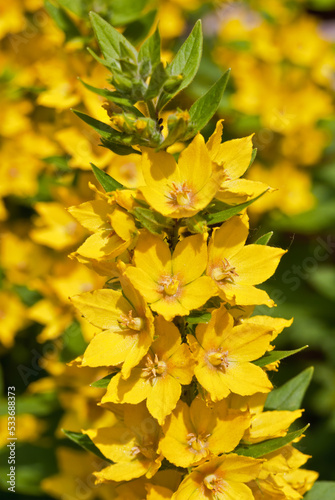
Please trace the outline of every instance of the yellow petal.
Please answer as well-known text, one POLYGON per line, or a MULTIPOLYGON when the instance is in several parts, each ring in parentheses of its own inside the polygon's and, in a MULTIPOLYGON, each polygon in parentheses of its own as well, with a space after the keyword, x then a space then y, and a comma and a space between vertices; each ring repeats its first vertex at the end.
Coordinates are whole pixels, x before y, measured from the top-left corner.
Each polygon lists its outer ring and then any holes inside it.
POLYGON ((281 258, 286 252, 286 251, 279 248, 271 247, 264 245, 251 244, 244 247, 234 256, 230 260, 230 264, 236 267, 238 275, 236 278, 236 283, 254 285, 262 283, 274 274, 281 258))
POLYGON ((107 223, 108 223, 107 216, 109 214, 112 212, 112 207, 103 200, 95 200, 86 202, 79 205, 70 207, 67 209, 76 220, 84 227, 90 231, 95 232, 107 223))
POLYGON ((183 180, 187 179, 194 188, 196 192, 200 191, 207 182, 212 173, 212 163, 202 135, 198 133, 187 147, 181 152, 178 162, 178 166, 183 180))
POLYGON ((90 292, 83 293, 79 295, 72 297, 71 300, 74 305, 81 313, 84 317, 94 325, 102 329, 107 330, 113 329, 114 330, 121 331, 120 324, 120 317, 122 313, 127 315, 133 309, 129 302, 124 298, 121 292, 108 289, 101 289, 90 292))
POLYGON ((215 155, 212 160, 223 166, 230 179, 236 179, 242 176, 249 166, 251 160, 252 150, 252 134, 250 136, 238 139, 234 139, 223 143, 219 146, 215 155))
POLYGON ((129 266, 125 271, 125 275, 127 276, 134 287, 142 294, 146 301, 150 304, 155 303, 161 299, 162 295, 157 290, 157 282, 153 280, 150 276, 141 269, 133 266, 129 266))
POLYGON ((231 218, 227 223, 222 224, 220 228, 214 229, 212 237, 209 244, 209 264, 219 262, 224 259, 228 259, 230 261, 231 257, 238 253, 243 247, 248 235, 248 223, 247 218, 243 217, 243 218, 237 216, 231 218))
POLYGON ((151 385, 148 379, 141 377, 142 372, 142 368, 134 368, 129 377, 125 380, 121 379, 121 374, 114 376, 109 383, 106 393, 100 402, 105 403, 112 402, 117 403, 123 403, 138 404, 148 397, 151 391, 151 385))
POLYGON ((147 407, 152 416, 157 419, 160 425, 163 425, 165 420, 166 416, 170 414, 175 407, 181 395, 181 385, 174 377, 168 374, 166 376, 157 378, 155 383, 147 398, 147 407))
POLYGON ((260 392, 264 393, 268 392, 272 389, 272 385, 264 371, 259 367, 251 363, 240 363, 230 362, 226 372, 225 381, 230 391, 243 396, 251 395, 260 392))
POLYGON ((178 274, 183 285, 191 282, 202 275, 207 265, 207 246, 203 236, 199 234, 185 238, 177 244, 172 259, 172 274, 178 274))
POLYGON ((190 310, 200 308, 208 299, 217 294, 217 289, 212 279, 206 276, 202 276, 184 287, 183 287, 181 296, 180 301, 183 307, 187 310, 186 314, 188 314, 190 310))
POLYGON ((171 273, 171 253, 169 247, 163 240, 158 237, 154 236, 146 232, 141 234, 138 240, 135 251, 134 256, 135 265, 142 270, 154 280, 157 281, 161 275, 165 272, 169 274, 171 273))
POLYGON ((271 332, 268 327, 258 326, 246 323, 244 323, 233 328, 229 335, 224 340, 223 345, 226 346, 229 352, 229 358, 236 361, 251 361, 260 358, 269 348, 269 344, 272 338, 271 332))

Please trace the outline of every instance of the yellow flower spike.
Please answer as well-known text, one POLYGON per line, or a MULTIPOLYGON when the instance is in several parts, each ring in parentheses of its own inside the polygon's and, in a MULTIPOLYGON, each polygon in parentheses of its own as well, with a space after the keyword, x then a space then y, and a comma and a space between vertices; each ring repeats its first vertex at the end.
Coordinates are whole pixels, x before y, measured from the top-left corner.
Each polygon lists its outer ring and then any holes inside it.
POLYGON ((228 455, 224 455, 215 458, 194 469, 192 473, 185 477, 178 489, 172 496, 172 500, 191 500, 195 499, 200 500, 255 500, 250 488, 243 483, 256 479, 260 471, 263 460, 240 456, 232 453, 228 455))
POLYGON ((139 188, 147 201, 153 208, 165 216, 175 218, 192 217, 209 204, 216 194, 223 179, 223 170, 212 162, 207 150, 202 136, 198 133, 188 147, 184 149, 180 155, 178 163, 174 160, 173 156, 165 152, 155 153, 149 149, 143 148, 142 166, 143 170, 143 175, 146 185, 139 188))
POLYGON ((208 407, 204 401, 197 397, 193 401, 189 408, 186 403, 179 401, 170 418, 165 425, 163 430, 165 435, 160 442, 160 448, 164 456, 171 462, 177 466, 188 467, 198 464, 204 460, 216 455, 232 451, 239 443, 243 436, 244 432, 248 427, 250 422, 249 414, 236 411, 227 411, 222 419, 217 412, 215 406, 212 408, 208 407))
POLYGON ((130 265, 125 272, 136 289, 138 289, 154 311, 162 315, 168 321, 178 315, 187 315, 191 309, 196 309, 205 303, 209 298, 217 293, 217 289, 209 277, 202 275, 206 267, 207 255, 207 245, 203 235, 190 236, 178 243, 172 256, 168 245, 158 237, 143 231, 138 240, 134 254, 135 267, 130 265))
POLYGON ((151 313, 145 302, 132 286, 125 276, 121 280, 124 295, 119 291, 104 289, 82 294, 71 298, 74 305, 92 324, 102 329, 91 341, 84 354, 82 365, 91 367, 106 366, 114 366, 123 363, 120 375, 124 378, 129 377, 131 369, 136 366, 147 352, 153 340, 154 335, 153 318, 151 313))
POLYGON ((220 296, 231 304, 252 305, 267 304, 270 308, 274 303, 265 291, 258 289, 254 286, 267 280, 275 271, 282 256, 287 252, 279 248, 253 244, 244 246, 248 231, 246 220, 236 216, 218 228, 214 229, 209 245, 209 260, 207 273, 217 285, 220 291, 220 296))
POLYGON ((157 450, 161 431, 155 419, 151 417, 143 403, 135 407, 131 405, 125 407, 123 420, 113 426, 96 429, 90 429, 85 432, 104 455, 115 463, 95 473, 98 483, 112 481, 128 481, 145 475, 149 479, 154 476, 161 464, 162 456, 160 456, 157 450))
POLYGON ((261 357, 269 348, 269 343, 271 339, 271 329, 250 324, 235 325, 232 317, 222 305, 219 309, 213 311, 211 321, 207 324, 201 324, 196 328, 195 337, 189 335, 190 348, 196 360, 195 374, 199 382, 209 393, 213 401, 219 401, 228 396, 231 392, 245 396, 260 392, 265 393, 271 390, 272 386, 263 369, 249 362, 261 357))
POLYGON ((166 416, 170 414, 175 407, 181 395, 181 385, 187 385, 192 381, 194 363, 188 345, 181 342, 179 330, 173 323, 168 323, 161 315, 155 318, 155 327, 158 338, 151 346, 149 353, 145 356, 137 367, 133 368, 131 374, 127 380, 122 380, 120 373, 112 378, 108 386, 106 394, 102 399, 102 403, 123 403, 138 404, 147 398, 147 407, 151 415, 157 419, 160 425, 164 423, 166 416))

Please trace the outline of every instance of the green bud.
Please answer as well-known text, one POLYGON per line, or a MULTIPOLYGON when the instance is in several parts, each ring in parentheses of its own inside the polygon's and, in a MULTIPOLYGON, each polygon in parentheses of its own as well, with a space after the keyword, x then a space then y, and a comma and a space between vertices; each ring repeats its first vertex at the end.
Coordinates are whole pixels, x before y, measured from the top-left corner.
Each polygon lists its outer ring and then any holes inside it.
POLYGON ((163 86, 163 90, 168 93, 172 93, 176 91, 180 85, 184 77, 181 73, 180 75, 174 76, 169 77, 163 86))

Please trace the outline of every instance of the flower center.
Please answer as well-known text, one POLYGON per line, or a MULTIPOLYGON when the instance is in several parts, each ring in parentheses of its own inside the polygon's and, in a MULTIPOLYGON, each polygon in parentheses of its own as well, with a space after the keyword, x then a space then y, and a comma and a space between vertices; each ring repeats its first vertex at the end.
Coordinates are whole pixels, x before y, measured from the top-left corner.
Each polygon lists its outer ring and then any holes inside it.
POLYGON ((165 361, 161 360, 159 360, 157 354, 155 354, 154 359, 149 355, 147 355, 145 364, 145 368, 142 369, 142 377, 146 378, 154 382, 154 380, 160 376, 162 376, 166 373, 167 369, 167 366, 165 361))
POLYGON ((222 492, 222 483, 220 478, 217 478, 215 474, 208 474, 204 479, 204 484, 206 488, 217 493, 222 492))
POLYGON ((128 313, 128 316, 124 314, 121 314, 119 322, 120 326, 125 329, 131 329, 136 331, 140 331, 143 329, 145 324, 143 318, 139 317, 134 317, 134 319, 132 315, 133 313, 131 309, 128 313))
POLYGON ((212 273, 211 272, 212 277, 215 281, 219 281, 229 283, 234 283, 234 279, 239 276, 235 270, 236 268, 230 265, 229 261, 225 258, 220 262, 220 264, 213 268, 212 273))
POLYGON ((191 188, 187 185, 186 181, 179 184, 172 182, 172 187, 168 197, 174 206, 179 206, 185 208, 191 208, 190 206, 192 203, 194 195, 191 188))
POLYGON ((215 367, 225 372, 229 365, 228 358, 228 351, 223 351, 223 348, 219 348, 218 350, 212 351, 207 354, 207 358, 210 364, 215 367))
POLYGON ((153 461, 156 457, 155 446, 154 442, 148 439, 145 439, 145 441, 142 445, 138 445, 134 446, 131 450, 131 455, 136 456, 140 454, 149 459, 153 461))
POLYGON ((208 454, 207 445, 207 440, 210 435, 211 434, 208 434, 204 436, 201 435, 199 436, 194 433, 189 433, 187 436, 187 442, 189 446, 191 452, 196 454, 200 454, 204 457, 208 454))
POLYGON ((160 287, 159 290, 164 295, 170 297, 172 297, 176 295, 179 290, 180 286, 180 282, 177 278, 177 276, 172 276, 164 275, 166 276, 162 276, 158 283, 160 287))

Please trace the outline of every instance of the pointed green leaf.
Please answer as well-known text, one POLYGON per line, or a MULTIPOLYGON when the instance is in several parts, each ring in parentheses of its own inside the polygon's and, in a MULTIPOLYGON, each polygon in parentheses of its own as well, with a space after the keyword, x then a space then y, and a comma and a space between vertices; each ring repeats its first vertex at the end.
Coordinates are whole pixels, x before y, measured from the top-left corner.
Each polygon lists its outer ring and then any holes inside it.
POLYGON ((133 106, 130 100, 125 97, 123 97, 120 93, 106 89, 97 88, 86 83, 80 78, 78 78, 83 85, 89 90, 95 93, 120 106, 126 107, 131 109, 131 110, 136 112, 138 116, 143 116, 143 114, 133 106))
POLYGON ((167 227, 171 226, 171 220, 156 212, 150 209, 142 208, 138 207, 134 209, 134 214, 141 224, 153 234, 160 235, 167 227))
POLYGON ((201 25, 201 21, 198 20, 189 36, 179 50, 172 62, 168 65, 167 70, 170 75, 173 76, 183 75, 183 78, 178 89, 171 93, 163 92, 160 97, 157 106, 157 110, 162 110, 165 105, 179 92, 188 86, 194 78, 198 70, 200 63, 202 52, 202 45, 203 41, 201 25))
POLYGON ((304 496, 304 500, 334 500, 335 496, 335 482, 327 481, 317 481, 309 492, 304 496))
POLYGON ((299 430, 288 433, 286 436, 272 439, 256 444, 245 447, 244 446, 240 446, 233 451, 240 455, 256 458, 259 458, 275 451, 290 443, 294 440, 302 435, 309 426, 309 423, 305 427, 299 430))
POLYGON ((87 47, 87 50, 94 59, 98 62, 104 66, 108 68, 110 68, 110 64, 104 59, 100 57, 89 47, 87 47))
POLYGON ((189 133, 185 137, 186 140, 194 135, 205 126, 215 113, 219 106, 230 75, 230 69, 224 73, 224 74, 209 90, 206 94, 199 98, 191 107, 189 111, 190 117, 189 133))
POLYGON ((150 100, 157 96, 160 90, 168 77, 162 62, 159 62, 155 67, 152 73, 148 87, 144 97, 146 100, 150 100))
POLYGON ((104 377, 96 381, 91 384, 90 383, 91 387, 100 388, 107 388, 108 385, 110 381, 119 371, 116 371, 112 373, 107 375, 104 377))
POLYGON ((263 235, 255 241, 255 244, 262 245, 267 245, 273 235, 273 231, 271 231, 263 235))
POLYGON ((268 191, 268 189, 255 198, 244 203, 238 205, 232 206, 222 211, 216 213, 210 214, 205 214, 204 217, 208 224, 214 224, 218 223, 223 222, 236 215, 240 214, 240 212, 249 206, 256 201, 268 191))
POLYGON ((95 12, 91 12, 90 15, 91 22, 97 39, 102 53, 109 64, 120 57, 120 44, 126 49, 129 56, 135 61, 137 60, 137 50, 128 42, 126 38, 95 12))
POLYGON ((256 157, 257 153, 257 148, 253 148, 251 157, 250 162, 248 168, 250 168, 250 167, 253 163, 256 157))
POLYGON ((91 439, 85 434, 62 429, 62 432, 70 439, 78 445, 86 450, 91 452, 95 455, 109 463, 113 463, 113 462, 105 457, 95 445, 91 439))
POLYGON ((55 5, 48 0, 45 0, 44 4, 47 11, 50 16, 54 21, 58 27, 64 32, 67 40, 82 36, 81 33, 68 15, 65 10, 55 5))
POLYGON ((72 109, 73 112, 81 119, 90 126, 103 137, 107 139, 111 139, 111 138, 115 133, 118 134, 118 132, 109 125, 94 118, 84 113, 77 110, 72 109))
POLYGON ((278 351, 274 350, 269 352, 264 356, 261 358, 252 362, 254 364, 258 366, 263 367, 269 364, 280 360, 295 354, 307 348, 309 346, 307 345, 300 348, 294 350, 288 351, 278 351))
POLYGON ((287 382, 280 387, 272 390, 268 395, 265 405, 265 408, 271 410, 288 410, 292 411, 301 408, 303 398, 312 379, 314 368, 310 367, 303 371, 298 375, 287 382))
POLYGON ((116 190, 117 189, 125 189, 123 185, 117 181, 108 174, 94 165, 93 163, 90 163, 94 174, 96 178, 106 192, 111 192, 116 190))
POLYGON ((109 20, 113 25, 118 26, 123 26, 132 22, 136 20, 141 17, 141 13, 145 7, 149 0, 112 0, 110 3, 110 11, 111 11, 109 20))
POLYGON ((153 24, 155 20, 157 14, 157 10, 152 10, 139 17, 127 26, 123 34, 134 46, 136 46, 145 39, 150 31, 153 24))
POLYGON ((138 63, 143 63, 146 61, 150 61, 152 69, 158 64, 159 64, 161 60, 161 43, 160 36, 158 28, 156 28, 155 32, 142 44, 139 50, 138 59, 138 63))

